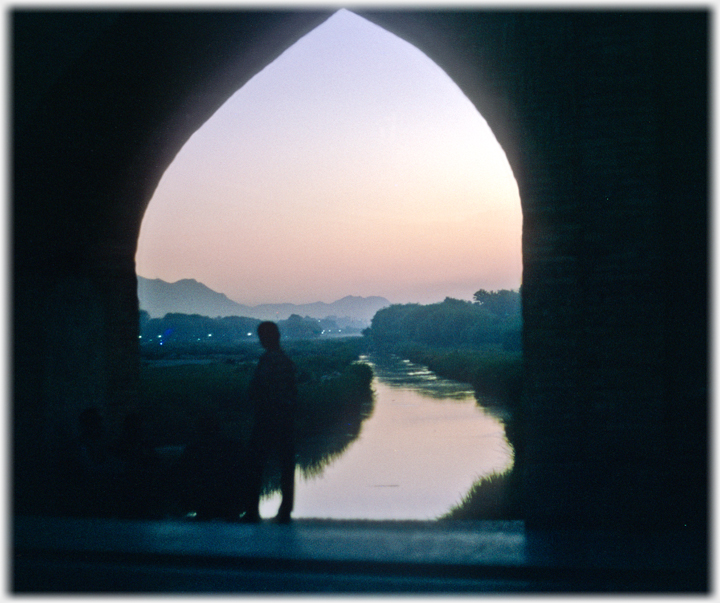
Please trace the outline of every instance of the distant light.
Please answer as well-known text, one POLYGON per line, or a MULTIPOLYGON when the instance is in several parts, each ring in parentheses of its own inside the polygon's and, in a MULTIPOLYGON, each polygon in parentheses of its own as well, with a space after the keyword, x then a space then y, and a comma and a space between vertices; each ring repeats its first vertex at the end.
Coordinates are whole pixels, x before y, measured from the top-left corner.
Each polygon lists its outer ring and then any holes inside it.
POLYGON ((252 336, 252 332, 248 332, 247 335, 248 337, 252 336))
POLYGON ((138 338, 141 339, 142 339, 142 335, 139 335, 138 338))
POLYGON ((208 337, 212 337, 212 334, 208 334, 208 337))

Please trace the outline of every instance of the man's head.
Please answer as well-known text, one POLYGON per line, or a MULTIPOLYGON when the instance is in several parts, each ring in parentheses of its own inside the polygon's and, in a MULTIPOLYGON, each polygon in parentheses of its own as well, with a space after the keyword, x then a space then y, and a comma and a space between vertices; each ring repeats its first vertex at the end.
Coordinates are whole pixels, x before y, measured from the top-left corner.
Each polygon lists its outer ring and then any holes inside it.
POLYGON ((257 331, 261 344, 266 349, 278 349, 280 346, 280 333, 278 327, 274 322, 267 321, 259 324, 257 331))

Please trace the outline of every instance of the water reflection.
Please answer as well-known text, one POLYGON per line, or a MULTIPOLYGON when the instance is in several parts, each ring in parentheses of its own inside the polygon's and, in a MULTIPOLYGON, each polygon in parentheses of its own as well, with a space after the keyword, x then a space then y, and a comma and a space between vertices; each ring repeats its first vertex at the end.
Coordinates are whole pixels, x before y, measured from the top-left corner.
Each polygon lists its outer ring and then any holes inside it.
POLYGON ((325 467, 333 462, 343 454, 351 443, 358 438, 363 422, 373 415, 374 397, 371 393, 361 404, 357 405, 346 414, 343 420, 337 421, 335 433, 310 436, 306 435, 299 440, 297 450, 297 466, 303 477, 308 478, 321 475, 325 467))
MULTIPOLYGON (((363 424, 373 413, 374 405, 374 396, 370 386, 373 374, 362 362, 360 366, 353 366, 344 374, 324 380, 319 388, 316 382, 303 386, 299 402, 296 437, 296 468, 302 477, 309 478, 321 475, 325 467, 340 457, 352 442, 358 438, 363 424)), ((264 492, 270 493, 279 489, 279 467, 271 463, 264 485, 264 492)))
MULTIPOLYGON (((362 359, 372 366, 375 375, 373 382, 375 405, 371 416, 354 424, 351 432, 360 431, 345 451, 322 463, 319 471, 304 475, 298 471, 294 516, 354 519, 434 519, 446 512, 462 498, 480 477, 508 468, 513 460, 502 421, 476 403, 472 389, 467 385, 439 378, 425 368, 400 359, 371 357, 362 359)), ((279 503, 279 495, 263 501, 260 512, 267 517, 273 515, 279 503)))
POLYGON ((415 391, 425 396, 440 400, 466 400, 474 395, 474 391, 470 385, 447 379, 438 376, 426 367, 392 355, 382 355, 384 356, 362 357, 361 360, 370 364, 377 379, 388 385, 400 387, 415 391))

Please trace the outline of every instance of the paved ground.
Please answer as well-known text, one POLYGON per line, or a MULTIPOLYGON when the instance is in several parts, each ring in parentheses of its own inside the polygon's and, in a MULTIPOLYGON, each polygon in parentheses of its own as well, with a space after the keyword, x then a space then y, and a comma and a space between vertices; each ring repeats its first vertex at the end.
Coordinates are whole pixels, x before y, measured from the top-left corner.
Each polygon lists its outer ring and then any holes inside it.
POLYGON ((240 525, 221 522, 147 521, 21 517, 13 520, 12 590, 16 592, 57 593, 77 592, 96 593, 404 593, 522 592, 700 592, 707 590, 705 537, 679 533, 636 536, 596 532, 528 532, 520 522, 366 522, 298 520, 286 527, 266 522, 259 525, 240 525))

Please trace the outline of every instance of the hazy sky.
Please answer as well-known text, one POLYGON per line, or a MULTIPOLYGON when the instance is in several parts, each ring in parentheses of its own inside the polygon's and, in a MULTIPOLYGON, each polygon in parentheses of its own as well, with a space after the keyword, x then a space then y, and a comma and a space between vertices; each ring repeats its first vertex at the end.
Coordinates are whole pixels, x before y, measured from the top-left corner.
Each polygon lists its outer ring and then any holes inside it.
POLYGON ((441 301, 447 296, 469 300, 477 289, 517 288, 521 281, 521 211, 517 187, 504 154, 482 117, 449 77, 419 50, 384 30, 347 11, 341 11, 298 42, 239 90, 191 137, 164 174, 146 212, 141 229, 136 258, 138 275, 172 282, 191 277, 244 304, 332 302, 347 295, 381 295, 396 303, 441 301))

